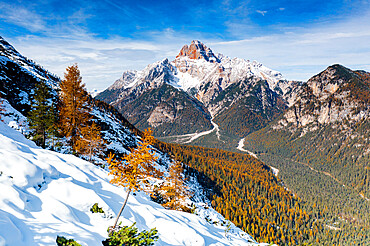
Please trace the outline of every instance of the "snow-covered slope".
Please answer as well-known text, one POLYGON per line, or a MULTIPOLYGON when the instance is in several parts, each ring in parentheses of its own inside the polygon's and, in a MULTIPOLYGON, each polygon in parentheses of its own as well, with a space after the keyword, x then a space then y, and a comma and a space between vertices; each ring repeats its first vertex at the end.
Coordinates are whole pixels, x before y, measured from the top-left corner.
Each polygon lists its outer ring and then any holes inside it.
MULTIPOLYGON (((75 239, 83 245, 101 245, 101 241, 107 236, 106 230, 108 226, 112 225, 115 215, 122 204, 125 196, 125 190, 110 184, 107 172, 93 165, 74 156, 62 154, 39 148, 32 141, 25 139, 23 135, 1 122, 0 123, 0 208, 0 245, 28 245, 55 245, 55 240, 57 235, 75 239), (93 214, 89 210, 96 201, 104 210, 107 215, 93 214)), ((122 217, 123 225, 130 225, 135 221, 140 229, 158 228, 160 241, 155 245, 249 245, 248 240, 252 240, 249 236, 234 227, 234 233, 229 233, 225 236, 225 227, 213 225, 197 215, 167 210, 150 200, 146 195, 139 193, 135 196, 131 196, 122 217)), ((211 220, 220 220, 221 216, 210 208, 211 220)))
MULTIPOLYGON (((60 81, 58 77, 52 74, 31 60, 21 55, 16 49, 0 36, 0 97, 7 99, 13 107, 25 115, 30 109, 30 97, 37 83, 44 81, 50 88, 56 89, 60 81)), ((56 96, 56 91, 51 92, 56 96)))
MULTIPOLYGON (((10 62, 16 64, 21 67, 21 70, 40 80, 43 80, 51 86, 56 87, 57 85, 56 81, 60 80, 55 76, 57 75, 52 74, 31 60, 27 58, 22 55, 10 44, 4 39, 0 35, 0 65, 5 65, 10 62)), ((9 79, 2 69, 0 71, 0 79, 9 79)))

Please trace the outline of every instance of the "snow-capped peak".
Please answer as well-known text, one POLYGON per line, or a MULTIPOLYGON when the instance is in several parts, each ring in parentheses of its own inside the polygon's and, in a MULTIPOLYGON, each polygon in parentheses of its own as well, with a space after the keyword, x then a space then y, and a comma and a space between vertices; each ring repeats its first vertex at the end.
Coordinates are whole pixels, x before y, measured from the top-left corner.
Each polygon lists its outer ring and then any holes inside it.
POLYGON ((193 40, 190 45, 184 45, 175 59, 170 62, 167 58, 149 65, 139 72, 135 72, 129 71, 124 73, 122 77, 113 84, 108 90, 119 90, 120 98, 124 98, 131 93, 137 95, 145 90, 158 87, 165 83, 189 93, 194 96, 206 106, 218 95, 230 85, 244 81, 248 83, 253 81, 266 80, 271 90, 280 91, 278 82, 283 80, 283 76, 279 72, 269 69, 258 62, 239 58, 231 58, 222 54, 215 53, 209 48, 201 42, 197 40, 193 40))
POLYGON ((283 76, 278 72, 270 69, 264 66, 260 63, 256 61, 251 61, 240 58, 231 58, 219 53, 214 54, 211 50, 202 43, 198 41, 193 41, 189 47, 186 45, 182 48, 179 54, 172 63, 177 70, 175 75, 178 79, 178 83, 182 89, 187 90, 190 88, 194 88, 199 89, 204 85, 209 83, 218 85, 223 90, 233 83, 253 77, 262 80, 266 80, 273 91, 277 85, 278 81, 283 80, 283 76))
POLYGON ((281 73, 270 69, 264 66, 260 63, 256 61, 251 61, 239 58, 232 58, 219 53, 214 54, 212 50, 198 40, 193 40, 190 45, 184 45, 175 59, 171 62, 166 58, 160 61, 147 65, 142 71, 125 71, 120 79, 116 80, 114 84, 109 87, 108 90, 125 90, 146 84, 151 87, 162 84, 163 82, 185 91, 193 89, 197 90, 206 84, 218 84, 221 90, 236 82, 249 78, 254 77, 261 80, 266 80, 272 90, 276 87, 278 82, 284 79, 281 73))
POLYGON ((127 88, 133 85, 135 80, 136 74, 137 76, 137 71, 135 70, 127 70, 129 71, 124 71, 121 77, 122 78, 117 79, 108 89, 110 90, 123 88, 127 88))

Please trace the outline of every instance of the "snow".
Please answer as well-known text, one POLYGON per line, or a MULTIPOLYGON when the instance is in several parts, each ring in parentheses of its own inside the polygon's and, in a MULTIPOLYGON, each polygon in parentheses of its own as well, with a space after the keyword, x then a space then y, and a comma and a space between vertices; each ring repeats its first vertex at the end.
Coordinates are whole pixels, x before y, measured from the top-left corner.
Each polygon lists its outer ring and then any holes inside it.
POLYGON ((186 141, 185 144, 190 143, 202 136, 208 135, 209 134, 215 131, 216 131, 216 134, 219 140, 220 140, 219 127, 213 120, 212 118, 211 122, 213 126, 214 127, 210 130, 198 133, 190 134, 186 134, 189 136, 191 136, 190 140, 186 141))
POLYGON ((103 91, 101 89, 100 91, 94 88, 94 89, 89 92, 90 95, 92 95, 90 96, 94 98, 95 97, 100 93, 103 91))
POLYGON ((210 62, 203 59, 195 60, 197 59, 190 59, 187 57, 177 57, 171 64, 176 68, 175 77, 179 80, 175 82, 177 86, 186 91, 191 88, 198 88, 202 85, 210 81, 217 84, 220 78, 228 81, 224 84, 219 85, 224 89, 232 83, 237 82, 241 79, 255 76, 268 82, 271 89, 274 89, 279 81, 284 79, 281 73, 270 69, 255 61, 252 62, 248 60, 237 58, 232 59, 226 56, 221 55, 219 63, 210 62))
POLYGON ((177 87, 178 87, 185 91, 189 90, 188 89, 197 87, 199 85, 199 81, 197 78, 193 78, 190 74, 181 72, 176 72, 178 73, 174 75, 178 80, 174 83, 176 88, 177 87))
POLYGON ((40 81, 44 81, 53 88, 57 87, 58 82, 52 79, 53 75, 47 71, 39 67, 37 64, 23 56, 17 51, 16 51, 14 47, 9 44, 4 43, 6 42, 1 36, 0 39, 0 53, 0 63, 3 64, 10 62, 14 63, 20 66, 21 69, 25 72, 36 78, 36 79, 40 81))
MULTIPOLYGON (((106 228, 113 224, 115 214, 119 211, 125 196, 125 188, 117 187, 109 183, 110 178, 106 171, 74 156, 54 152, 37 147, 32 141, 25 139, 23 135, 0 121, 0 191, 0 245, 30 246, 35 245, 54 245, 57 235, 75 239, 82 245, 100 245, 107 235, 106 228), (89 211, 92 205, 97 202, 107 215, 94 214, 89 211)), ((137 193, 136 196, 130 196, 126 207, 120 220, 126 225, 130 225, 135 221, 140 230, 156 227, 159 232, 159 239, 156 245, 255 245, 254 241, 246 234, 234 226, 232 232, 225 235, 225 226, 217 225, 208 222, 200 216, 182 212, 167 210, 152 201, 144 193, 137 193)), ((202 210, 198 213, 208 213, 209 218, 218 220, 223 217, 210 208, 202 210)))
POLYGON ((27 118, 24 116, 18 111, 12 107, 6 99, 4 99, 0 98, 0 105, 3 109, 2 113, 0 110, 0 117, 2 122, 3 122, 10 127, 22 133, 27 135, 29 133, 29 129, 28 122, 27 118))
POLYGON ((239 58, 230 58, 224 55, 218 54, 218 61, 208 61, 204 59, 191 59, 186 56, 181 56, 170 62, 167 58, 148 65, 141 71, 125 71, 120 79, 116 80, 114 84, 109 87, 108 90, 116 89, 127 90, 132 90, 137 87, 146 84, 145 86, 157 86, 165 82, 178 89, 188 91, 193 88, 197 90, 208 83, 217 84, 223 90, 232 84, 238 82, 243 79, 254 77, 267 81, 273 91, 280 81, 284 80, 283 76, 278 72, 270 69, 264 66, 260 63, 256 61, 251 61, 239 58))

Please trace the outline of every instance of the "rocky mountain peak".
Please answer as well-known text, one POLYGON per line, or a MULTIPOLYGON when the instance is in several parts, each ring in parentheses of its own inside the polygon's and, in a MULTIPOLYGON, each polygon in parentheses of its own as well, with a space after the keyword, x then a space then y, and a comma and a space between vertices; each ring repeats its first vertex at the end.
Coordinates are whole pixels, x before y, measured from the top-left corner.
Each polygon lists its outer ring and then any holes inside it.
POLYGON ((357 75, 352 71, 344 66, 337 64, 333 64, 335 65, 330 66, 326 69, 320 73, 314 76, 307 81, 307 85, 312 89, 314 95, 318 97, 325 98, 332 94, 336 92, 342 84, 347 82, 351 80, 351 79, 357 75))
POLYGON ((197 40, 193 40, 190 45, 191 46, 185 45, 183 46, 176 58, 183 57, 187 57, 191 59, 197 59, 195 60, 203 59, 210 62, 214 63, 215 62, 219 63, 221 61, 214 54, 211 49, 206 46, 201 42, 197 40))
POLYGON ((330 66, 323 71, 309 79, 308 84, 312 83, 312 81, 318 81, 323 84, 334 83, 341 83, 350 79, 354 76, 355 76, 354 72, 347 68, 343 66, 338 64, 333 64, 335 65, 330 66))
MULTIPOLYGON (((368 105, 370 101, 368 96, 370 91, 369 75, 365 72, 353 71, 341 65, 336 64, 329 67, 320 73, 314 76, 305 83, 298 87, 293 93, 295 96, 289 104, 293 106, 286 112, 284 116, 287 122, 293 123, 298 127, 305 127, 311 124, 334 124, 341 125, 344 119, 348 120, 351 122, 357 122, 370 117, 370 113, 368 105)), ((285 127, 288 123, 282 123, 285 127)), ((307 130, 312 129, 308 126, 307 130)))

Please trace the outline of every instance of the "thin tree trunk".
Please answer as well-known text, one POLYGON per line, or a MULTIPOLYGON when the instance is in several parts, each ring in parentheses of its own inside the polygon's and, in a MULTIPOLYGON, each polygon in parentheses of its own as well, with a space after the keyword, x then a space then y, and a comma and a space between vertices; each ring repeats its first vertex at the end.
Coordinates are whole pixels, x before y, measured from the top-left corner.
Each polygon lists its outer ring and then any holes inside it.
POLYGON ((120 216, 123 210, 126 205, 129 195, 131 191, 131 189, 128 189, 127 195, 123 205, 120 210, 117 216, 116 220, 114 224, 113 229, 114 230, 116 226, 120 216))

